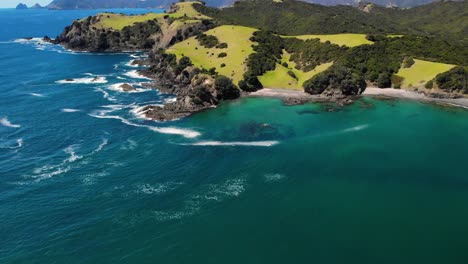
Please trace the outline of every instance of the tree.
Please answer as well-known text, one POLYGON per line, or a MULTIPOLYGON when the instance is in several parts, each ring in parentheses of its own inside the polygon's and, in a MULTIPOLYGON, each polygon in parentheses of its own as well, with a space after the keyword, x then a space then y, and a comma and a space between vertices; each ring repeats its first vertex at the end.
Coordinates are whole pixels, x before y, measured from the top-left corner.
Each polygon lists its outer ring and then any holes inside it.
POLYGON ((221 75, 220 75, 216 77, 215 82, 215 88, 217 92, 217 99, 224 100, 229 100, 238 98, 240 96, 240 92, 238 88, 232 83, 232 80, 225 76, 221 75))

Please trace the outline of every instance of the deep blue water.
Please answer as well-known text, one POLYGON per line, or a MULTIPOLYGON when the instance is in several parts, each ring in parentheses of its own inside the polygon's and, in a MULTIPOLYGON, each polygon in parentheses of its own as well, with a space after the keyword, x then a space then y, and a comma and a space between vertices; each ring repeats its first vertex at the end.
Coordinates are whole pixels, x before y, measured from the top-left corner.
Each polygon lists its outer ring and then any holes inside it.
MULTIPOLYGON (((468 175, 465 162, 468 156, 468 113, 465 109, 447 108, 410 101, 378 101, 367 98, 337 112, 330 112, 322 105, 283 106, 277 99, 249 98, 226 103, 215 109, 174 122, 160 123, 140 119, 136 113, 142 105, 164 103, 174 97, 140 87, 137 93, 124 93, 113 88, 115 84, 129 82, 137 85, 148 80, 139 78, 127 63, 145 54, 97 54, 75 53, 36 40, 22 41, 22 37, 56 36, 74 19, 94 14, 101 11, 0 10, 0 181, 0 263, 468 263, 468 175), (76 81, 67 84, 69 77, 76 81)), ((144 13, 148 10, 113 10, 128 13, 144 13)))

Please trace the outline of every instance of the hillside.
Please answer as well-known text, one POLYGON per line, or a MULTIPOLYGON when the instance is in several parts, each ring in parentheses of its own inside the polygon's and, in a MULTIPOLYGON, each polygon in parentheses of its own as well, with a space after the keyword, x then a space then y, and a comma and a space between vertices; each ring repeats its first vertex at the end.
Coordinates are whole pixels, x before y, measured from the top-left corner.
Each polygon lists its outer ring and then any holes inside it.
MULTIPOLYGON (((138 0, 54 0, 49 6, 50 9, 89 9, 112 8, 154 8, 167 7, 173 2, 170 0, 144 0, 146 1, 138 0)), ((374 3, 381 6, 396 6, 406 8, 427 4, 436 1, 434 0, 368 0, 367 2, 374 3)), ((347 5, 356 6, 359 2, 355 0, 305 0, 304 2, 333 6, 334 5, 347 5)), ((232 5, 236 0, 205 0, 206 5, 214 7, 224 7, 232 5)))
POLYGON ((448 37, 455 35, 457 39, 468 41, 468 2, 438 2, 405 10, 369 5, 365 12, 350 6, 325 6, 290 0, 284 0, 280 2, 266 0, 238 1, 232 7, 221 9, 212 8, 205 6, 197 5, 198 10, 212 17, 224 24, 232 24, 272 30, 280 34, 287 35, 320 34, 355 33, 396 33, 430 35, 441 35, 448 37))
MULTIPOLYGON (((138 51, 150 51, 149 61, 139 62, 151 67, 141 72, 155 81, 155 86, 162 91, 177 94, 179 100, 164 107, 151 107, 145 110, 146 115, 156 120, 167 120, 179 117, 217 105, 220 101, 239 97, 240 91, 253 92, 265 87, 303 90, 309 94, 332 98, 344 98, 362 93, 368 85, 384 88, 392 87, 418 90, 436 96, 460 96, 468 91, 466 86, 468 58, 468 52, 461 39, 466 28, 454 28, 444 34, 436 32, 446 26, 439 26, 435 23, 424 23, 420 26, 402 21, 387 25, 376 22, 398 16, 411 16, 416 21, 425 21, 420 11, 389 9, 376 6, 364 12, 352 7, 343 6, 331 7, 285 0, 281 3, 266 0, 237 3, 233 8, 217 9, 207 7, 198 2, 183 2, 172 5, 166 13, 127 16, 122 14, 104 13, 76 21, 54 40, 48 40, 71 49, 95 52, 138 51)), ((467 3, 435 3, 416 8, 432 14, 449 14, 453 17, 462 17, 466 12, 463 8, 454 9, 467 3)), ((446 21, 465 25, 464 21, 453 21, 447 16, 446 21)))

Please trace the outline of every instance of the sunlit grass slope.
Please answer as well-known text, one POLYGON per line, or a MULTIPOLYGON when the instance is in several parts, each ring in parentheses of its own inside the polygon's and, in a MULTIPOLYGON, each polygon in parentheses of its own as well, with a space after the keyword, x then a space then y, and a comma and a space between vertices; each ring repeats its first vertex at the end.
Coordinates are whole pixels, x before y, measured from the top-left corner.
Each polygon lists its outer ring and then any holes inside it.
POLYGON ((436 77, 440 73, 446 72, 456 66, 454 65, 425 61, 415 59, 415 63, 409 68, 401 68, 396 75, 404 78, 402 85, 403 88, 414 87, 420 87, 424 86, 427 81, 431 80, 436 77))
POLYGON ((175 54, 179 60, 183 55, 189 57, 195 66, 202 67, 206 69, 215 68, 217 72, 233 79, 236 84, 242 79, 246 69, 245 61, 250 54, 254 52, 252 48, 253 42, 249 39, 256 30, 256 29, 247 27, 224 25, 208 31, 204 34, 216 36, 220 43, 227 43, 228 47, 224 49, 212 48, 206 48, 200 45, 199 41, 193 37, 174 45, 167 50, 167 52, 175 54), (221 58, 217 56, 221 53, 226 53, 227 56, 221 58), (225 66, 221 67, 224 62, 225 66))

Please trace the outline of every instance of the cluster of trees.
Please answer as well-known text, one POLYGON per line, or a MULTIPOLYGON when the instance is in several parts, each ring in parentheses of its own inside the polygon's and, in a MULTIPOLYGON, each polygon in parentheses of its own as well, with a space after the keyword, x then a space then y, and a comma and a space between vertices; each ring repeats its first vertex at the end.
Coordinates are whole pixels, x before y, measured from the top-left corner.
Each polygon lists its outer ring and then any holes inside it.
POLYGON ((335 44, 331 44, 330 42, 321 43, 319 39, 312 39, 303 41, 296 38, 285 38, 283 40, 286 51, 291 54, 291 61, 294 61, 297 69, 300 69, 306 72, 312 70, 317 66, 323 63, 333 61, 345 54, 347 47, 341 47, 335 44))
POLYGON ((366 82, 362 76, 351 69, 340 65, 341 66, 333 66, 321 73, 316 75, 304 83, 304 88, 305 92, 312 94, 319 94, 323 93, 327 89, 339 90, 343 95, 356 95, 361 93, 365 90, 366 86, 366 82))
POLYGON ((229 24, 240 25, 269 30, 273 30, 280 34, 287 35, 316 34, 355 33, 376 34, 387 34, 398 33, 402 34, 435 35, 457 42, 462 41, 467 43, 468 39, 458 37, 466 32, 468 22, 465 11, 468 7, 468 1, 443 1, 433 4, 415 7, 407 10, 387 8, 374 6, 371 12, 367 13, 351 6, 324 6, 307 3, 301 1, 283 0, 280 4, 274 1, 252 0, 250 1, 236 1, 232 7, 220 9, 199 5, 193 5, 199 12, 214 18, 222 24, 229 24))
POLYGON ((202 33, 198 35, 197 34, 196 39, 199 41, 200 45, 204 46, 206 48, 212 48, 220 44, 220 43, 217 37, 215 36, 209 35, 202 33))
POLYGON ((439 88, 444 90, 448 92, 461 92, 468 95, 468 67, 456 67, 445 73, 438 74, 435 80, 439 88))

